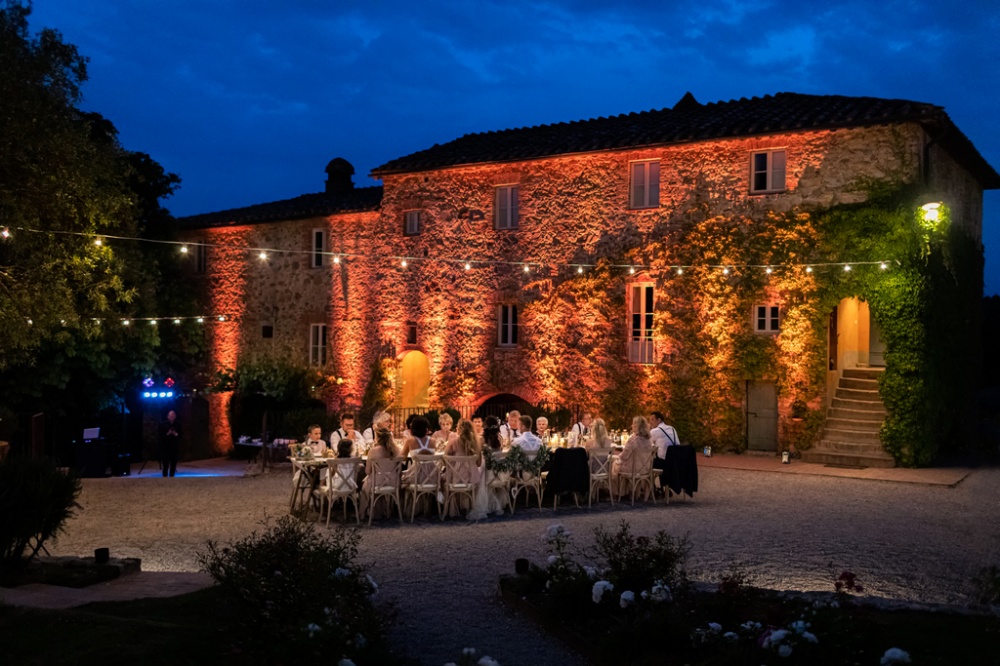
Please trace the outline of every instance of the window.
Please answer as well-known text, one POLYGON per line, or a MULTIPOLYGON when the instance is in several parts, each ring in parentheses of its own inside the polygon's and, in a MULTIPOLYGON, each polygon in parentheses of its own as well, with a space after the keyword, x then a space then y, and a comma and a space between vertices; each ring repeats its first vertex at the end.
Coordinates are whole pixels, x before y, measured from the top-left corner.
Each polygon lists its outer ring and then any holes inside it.
POLYGON ((327 231, 322 229, 313 229, 312 234, 311 267, 316 268, 323 267, 326 263, 327 231))
POLYGON ((649 208, 655 208, 659 206, 659 161, 647 161, 643 162, 631 162, 630 167, 630 188, 629 207, 634 209, 649 208))
POLYGON ((772 304, 760 304, 754 306, 754 331, 758 333, 778 333, 780 330, 779 306, 772 304))
POLYGON ((417 324, 409 320, 406 325, 406 345, 417 345, 417 324))
POLYGON ((411 236, 418 235, 422 232, 421 217, 421 210, 410 210, 404 212, 404 235, 411 236))
POLYGON ((518 343, 518 319, 517 306, 512 304, 506 304, 498 306, 498 335, 497 337, 499 346, 516 346, 518 343))
POLYGON ((785 190, 786 154, 785 150, 774 150, 751 153, 751 193, 780 192, 785 190))
POLYGON ((269 339, 273 338, 273 325, 262 325, 262 338, 269 339))
POLYGON ((311 365, 321 366, 326 364, 327 340, 327 326, 324 324, 311 324, 310 329, 310 340, 309 359, 311 365))
POLYGON ((202 274, 206 272, 207 262, 207 246, 201 243, 194 244, 195 254, 195 273, 202 274))
POLYGON ((495 191, 495 228, 499 230, 506 229, 518 229, 518 186, 513 185, 497 187, 495 191))
POLYGON ((652 284, 640 284, 631 286, 630 305, 629 340, 628 361, 634 363, 653 364, 653 318, 654 288, 652 284))

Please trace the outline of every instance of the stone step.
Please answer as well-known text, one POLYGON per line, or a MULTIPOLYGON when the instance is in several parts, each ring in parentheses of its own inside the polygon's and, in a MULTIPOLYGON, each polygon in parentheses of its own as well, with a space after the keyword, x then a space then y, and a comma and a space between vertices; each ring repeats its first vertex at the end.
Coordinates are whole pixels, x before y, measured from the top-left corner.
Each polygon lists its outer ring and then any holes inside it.
POLYGON ((840 408, 831 408, 828 413, 828 419, 845 419, 855 421, 877 422, 879 425, 884 421, 886 414, 884 409, 867 411, 858 409, 840 408))
POLYGON ((881 401, 865 400, 860 400, 847 398, 835 397, 832 402, 832 409, 839 409, 870 412, 880 413, 884 418, 886 412, 885 408, 881 401))
POLYGON ((842 388, 838 387, 834 397, 851 400, 869 402, 877 402, 881 404, 878 392, 877 390, 869 390, 842 388))
POLYGON ((863 368, 855 368, 851 369, 843 369, 841 377, 863 379, 873 379, 877 380, 883 373, 885 369, 863 368))
POLYGON ((838 388, 870 390, 878 391, 878 381, 871 379, 850 378, 842 377, 839 381, 838 388))
POLYGON ((825 438, 816 444, 819 449, 832 451, 839 453, 849 453, 861 455, 884 456, 889 456, 884 450, 880 442, 853 442, 834 440, 825 438))
POLYGON ((814 447, 802 453, 802 460, 806 462, 830 465, 834 465, 858 467, 867 467, 888 468, 895 467, 895 460, 890 456, 859 455, 846 453, 840 453, 816 447, 814 447))
POLYGON ((832 417, 832 414, 826 421, 825 425, 827 429, 843 430, 847 431, 878 432, 882 424, 882 420, 858 420, 832 417))
POLYGON ((877 430, 871 431, 845 430, 847 429, 825 427, 824 432, 824 439, 851 442, 879 441, 879 435, 877 430))

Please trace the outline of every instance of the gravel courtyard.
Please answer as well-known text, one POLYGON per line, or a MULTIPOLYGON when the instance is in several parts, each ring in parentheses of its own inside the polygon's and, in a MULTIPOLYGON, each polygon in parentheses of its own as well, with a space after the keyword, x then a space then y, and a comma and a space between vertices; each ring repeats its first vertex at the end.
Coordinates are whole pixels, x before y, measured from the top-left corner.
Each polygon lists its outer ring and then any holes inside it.
MULTIPOLYGON (((697 578, 712 581, 734 561, 753 574, 757 584, 774 588, 833 590, 829 564, 857 573, 868 594, 930 602, 967 603, 971 577, 986 564, 1000 564, 1000 469, 978 469, 954 488, 818 476, 701 468, 700 491, 693 501, 611 509, 606 503, 595 509, 521 510, 517 515, 471 524, 422 520, 413 525, 390 521, 362 532, 361 560, 373 564, 373 575, 381 587, 380 598, 394 598, 401 613, 393 635, 399 645, 428 665, 455 660, 463 647, 473 646, 508 666, 533 663, 574 664, 583 662, 530 624, 508 612, 495 595, 498 574, 512 571, 517 556, 545 562, 545 546, 540 536, 546 526, 558 521, 572 531, 578 544, 589 544, 596 525, 612 528, 623 518, 640 534, 663 529, 676 536, 687 535, 692 545, 691 565, 697 578)), ((277 517, 287 511, 291 472, 280 469, 255 477, 150 478, 85 479, 80 511, 52 549, 52 554, 90 555, 96 547, 110 546, 113 556, 140 556, 144 570, 197 571, 196 555, 208 539, 227 542, 258 528, 265 516, 277 517)))

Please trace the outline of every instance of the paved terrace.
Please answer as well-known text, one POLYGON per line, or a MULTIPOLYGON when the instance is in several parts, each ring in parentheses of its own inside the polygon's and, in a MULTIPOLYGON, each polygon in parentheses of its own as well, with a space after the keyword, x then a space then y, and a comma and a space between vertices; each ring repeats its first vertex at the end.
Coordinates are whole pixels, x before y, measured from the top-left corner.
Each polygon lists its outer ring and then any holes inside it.
MULTIPOLYGON (((512 571, 514 558, 525 556, 542 563, 546 555, 540 533, 557 520, 569 528, 581 545, 590 543, 594 526, 613 527, 626 518, 637 533, 667 532, 688 536, 692 544, 691 564, 698 578, 712 581, 734 561, 750 571, 758 584, 775 588, 833 590, 829 564, 856 572, 869 594, 920 601, 965 604, 969 598, 971 577, 983 566, 1000 562, 1000 469, 848 470, 744 456, 699 457, 701 490, 694 500, 652 505, 550 510, 522 510, 516 515, 470 524, 459 521, 420 520, 413 525, 389 521, 364 531, 360 559, 371 564, 383 598, 394 598, 401 612, 394 639, 427 664, 441 664, 456 658, 462 647, 475 646, 507 666, 532 663, 578 664, 582 662, 528 622, 510 613, 496 598, 496 575, 512 571)), ((285 513, 290 489, 290 470, 280 467, 257 477, 242 477, 243 464, 219 460, 181 466, 177 479, 163 479, 148 469, 140 476, 84 480, 81 511, 52 550, 53 555, 90 555, 98 547, 110 546, 113 556, 142 558, 143 573, 82 590, 30 586, 0 592, 0 598, 11 603, 63 608, 94 600, 182 593, 206 584, 205 575, 197 573, 196 555, 207 539, 230 541, 260 527, 260 520, 285 513)))

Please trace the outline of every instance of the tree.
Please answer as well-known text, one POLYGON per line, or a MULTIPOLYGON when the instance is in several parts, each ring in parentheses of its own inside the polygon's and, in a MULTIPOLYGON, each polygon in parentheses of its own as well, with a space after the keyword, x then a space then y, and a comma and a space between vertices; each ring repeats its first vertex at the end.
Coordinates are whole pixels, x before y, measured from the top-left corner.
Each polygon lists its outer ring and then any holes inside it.
POLYGON ((124 318, 187 314, 194 305, 176 274, 170 246, 114 240, 108 236, 167 239, 173 220, 159 202, 174 192, 180 178, 167 172, 148 155, 123 149, 113 123, 99 114, 78 109, 87 75, 87 60, 54 30, 44 29, 32 36, 27 28, 32 6, 23 0, 0 0, 0 181, 0 225, 10 235, 0 241, 0 403, 10 410, 54 411, 60 414, 87 413, 121 400, 127 390, 166 359, 167 371, 178 372, 201 352, 202 333, 183 327, 120 325, 124 318))

